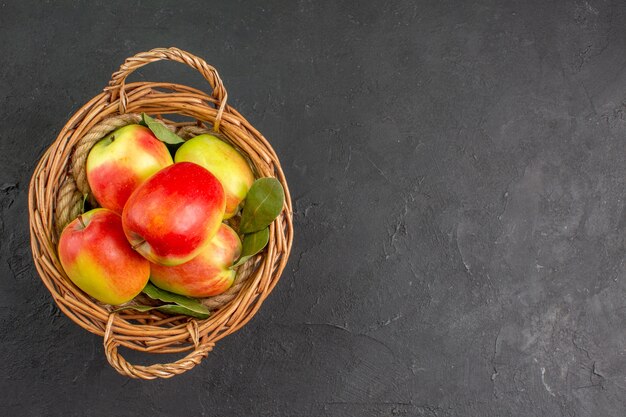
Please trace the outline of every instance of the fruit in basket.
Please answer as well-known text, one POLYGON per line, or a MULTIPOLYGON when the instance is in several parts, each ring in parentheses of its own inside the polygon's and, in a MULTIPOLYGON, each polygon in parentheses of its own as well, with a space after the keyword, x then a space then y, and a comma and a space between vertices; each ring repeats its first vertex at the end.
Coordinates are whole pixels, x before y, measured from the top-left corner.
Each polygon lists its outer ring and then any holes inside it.
POLYGON ((181 265, 169 267, 155 264, 151 264, 151 281, 154 285, 171 292, 192 297, 206 297, 220 294, 227 290, 232 285, 237 271, 230 268, 241 253, 242 245, 237 233, 226 224, 222 224, 217 233, 211 240, 210 244, 197 256, 191 260, 181 265))
POLYGON ((173 164, 172 158, 165 144, 156 138, 150 129, 140 125, 134 124, 125 126, 111 133, 95 144, 88 156, 86 166, 86 174, 90 187, 95 198, 102 207, 110 209, 121 215, 124 205, 134 190, 148 178, 163 168, 173 164))
POLYGON ((124 231, 133 248, 152 262, 168 266, 179 265, 192 259, 206 247, 219 228, 224 215, 225 197, 222 186, 216 177, 203 167, 189 162, 180 162, 165 168, 152 176, 136 189, 128 200, 122 215, 124 231))
POLYGON ((147 283, 150 275, 150 263, 131 248, 124 234, 121 217, 108 209, 100 208, 86 212, 66 226, 61 235, 58 247, 59 258, 64 269, 70 280, 82 290, 98 300, 108 304, 116 305, 129 301, 141 292, 147 283))
POLYGON ((243 156, 232 146, 212 135, 204 134, 190 139, 179 148, 175 155, 175 162, 181 162, 186 161, 198 164, 207 169, 219 179, 224 189, 226 196, 225 218, 229 218, 235 215, 239 209, 239 205, 243 200, 255 179, 249 164, 243 156))

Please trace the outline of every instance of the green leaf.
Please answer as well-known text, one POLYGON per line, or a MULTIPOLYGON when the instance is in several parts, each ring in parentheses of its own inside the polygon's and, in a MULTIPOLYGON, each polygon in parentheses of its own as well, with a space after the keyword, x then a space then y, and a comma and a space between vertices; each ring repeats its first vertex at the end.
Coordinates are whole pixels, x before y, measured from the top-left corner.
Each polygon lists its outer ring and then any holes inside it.
POLYGON ((252 233, 266 228, 279 214, 282 209, 284 201, 284 191, 279 181, 274 178, 267 177, 258 179, 254 182, 247 195, 244 205, 239 229, 241 233, 252 233))
POLYGON ((269 240, 269 228, 265 228, 257 232, 245 235, 243 240, 242 249, 242 254, 238 261, 231 267, 233 268, 241 265, 258 253, 266 246, 269 240))
POLYGON ((210 313, 208 309, 196 299, 176 294, 160 289, 149 282, 143 290, 143 292, 151 298, 168 303, 174 303, 186 309, 194 312, 198 314, 207 315, 210 313))
POLYGON ((154 134, 157 138, 163 142, 168 144, 172 144, 183 143, 184 140, 151 117, 144 113, 142 113, 142 121, 154 134))
POLYGON ((168 314, 175 315, 186 315, 201 319, 206 319, 211 315, 208 313, 200 313, 193 310, 188 309, 185 307, 178 305, 165 305, 157 307, 158 310, 168 314))
POLYGON ((115 312, 132 309, 140 312, 144 312, 152 310, 157 308, 158 306, 137 305, 128 305, 112 310, 115 312))
POLYGON ((194 317, 202 319, 209 318, 209 313, 205 314, 199 313, 181 306, 172 304, 172 305, 151 306, 141 305, 130 305, 122 307, 118 309, 114 310, 115 312, 129 309, 135 310, 141 312, 145 312, 153 310, 161 311, 167 314, 176 315, 185 315, 194 317))

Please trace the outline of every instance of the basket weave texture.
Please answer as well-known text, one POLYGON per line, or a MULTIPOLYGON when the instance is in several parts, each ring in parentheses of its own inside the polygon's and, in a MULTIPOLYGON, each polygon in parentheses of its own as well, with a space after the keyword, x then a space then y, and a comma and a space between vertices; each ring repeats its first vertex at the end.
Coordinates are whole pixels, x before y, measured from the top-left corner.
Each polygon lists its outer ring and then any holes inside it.
POLYGON ((292 209, 289 190, 277 156, 267 140, 235 109, 227 105, 227 92, 216 70, 200 58, 177 48, 158 48, 128 58, 111 79, 104 91, 89 101, 72 116, 36 166, 29 187, 29 211, 32 253, 39 275, 60 309, 76 323, 88 331, 103 336, 105 354, 109 362, 120 374, 139 379, 168 378, 191 369, 207 356, 218 340, 238 330, 251 319, 277 283, 288 259, 293 238, 292 209), (279 216, 270 226, 270 239, 266 249, 238 269, 234 285, 224 294, 201 301, 212 310, 211 316, 204 320, 183 316, 170 316, 154 311, 142 313, 132 310, 119 310, 94 300, 75 286, 66 275, 58 259, 57 250, 58 237, 62 228, 80 213, 84 196, 90 194, 85 175, 85 160, 90 149, 100 138, 119 127, 139 121, 141 112, 157 116, 160 122, 185 139, 209 131, 234 145, 249 161, 257 177, 276 177, 285 189, 285 204, 279 216), (212 95, 180 84, 148 82, 126 83, 126 78, 138 68, 158 60, 169 60, 183 63, 200 72, 212 87, 212 95), (132 365, 123 358, 118 350, 119 346, 150 353, 175 353, 191 351, 185 357, 172 363, 148 365, 132 365), (188 117, 190 122, 171 122, 162 115, 176 114, 188 117))

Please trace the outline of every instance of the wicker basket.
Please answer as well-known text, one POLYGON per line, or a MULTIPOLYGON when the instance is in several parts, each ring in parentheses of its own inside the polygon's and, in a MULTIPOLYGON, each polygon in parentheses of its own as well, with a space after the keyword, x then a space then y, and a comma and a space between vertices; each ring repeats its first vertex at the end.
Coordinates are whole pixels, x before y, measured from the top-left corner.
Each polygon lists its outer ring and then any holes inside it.
POLYGON ((238 112, 226 104, 227 93, 216 70, 200 58, 176 48, 159 48, 130 57, 113 76, 104 91, 89 101, 73 115, 38 163, 31 180, 29 191, 29 211, 32 253, 37 270, 60 309, 76 323, 91 332, 103 336, 105 353, 109 362, 120 374, 143 379, 168 378, 191 369, 207 356, 218 340, 238 330, 252 318, 278 281, 289 256, 293 235, 291 202, 286 181, 276 154, 265 138, 238 112), (209 319, 201 320, 183 316, 168 316, 158 312, 139 313, 133 310, 114 311, 113 307, 98 302, 81 291, 68 279, 59 262, 56 250, 60 229, 79 214, 83 198, 89 191, 85 176, 85 159, 92 145, 109 132, 124 125, 137 122, 142 112, 158 116, 159 120, 184 138, 212 130, 238 148, 249 160, 257 177, 276 177, 285 189, 285 204, 280 215, 270 226, 270 241, 265 250, 239 268, 233 287, 224 294, 203 301, 213 312, 209 319), (210 96, 199 90, 178 84, 147 82, 125 83, 126 78, 139 67, 160 60, 170 60, 183 63, 200 72, 209 83, 213 92, 210 96), (143 366, 130 364, 120 355, 119 346, 150 353, 174 353, 192 351, 183 358, 172 363, 143 366), (174 123, 162 117, 168 114, 187 116, 192 121, 174 123))

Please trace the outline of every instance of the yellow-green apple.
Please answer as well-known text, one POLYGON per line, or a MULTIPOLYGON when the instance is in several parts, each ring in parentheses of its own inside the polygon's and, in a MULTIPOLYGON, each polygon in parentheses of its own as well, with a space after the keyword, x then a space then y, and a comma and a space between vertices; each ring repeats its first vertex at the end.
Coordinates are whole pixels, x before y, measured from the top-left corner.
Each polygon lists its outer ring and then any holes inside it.
POLYGON ((230 218, 236 214, 242 201, 255 180, 254 175, 249 165, 242 155, 230 145, 212 135, 204 134, 193 138, 185 142, 177 151, 175 155, 175 162, 181 162, 186 161, 198 164, 207 169, 219 179, 224 189, 226 196, 225 218, 230 218))
POLYGON ((137 188, 129 198, 123 210, 122 219, 125 233, 133 248, 152 262, 172 266, 189 261, 206 247, 219 228, 224 215, 225 198, 222 186, 216 177, 203 167, 188 161, 174 164, 156 173, 137 188))
POLYGON ((166 266, 151 264, 151 282, 158 287, 171 292, 192 297, 205 297, 217 295, 222 293, 231 287, 236 274, 235 270, 230 269, 234 262, 241 254, 242 244, 236 232, 225 224, 222 224, 217 233, 211 240, 210 244, 197 256, 186 263, 176 266, 166 266))
POLYGON ((123 230, 121 216, 107 209, 99 208, 87 212, 81 215, 67 226, 62 232, 58 247, 59 258, 64 269, 70 280, 86 293, 104 303, 115 305, 129 301, 141 292, 147 283, 150 275, 150 263, 130 247, 123 230))
POLYGON ((125 126, 113 132, 94 145, 87 158, 86 169, 87 178, 94 197, 102 207, 110 209, 121 215, 124 206, 132 192, 149 177, 165 167, 173 164, 172 158, 165 144, 156 138, 150 129, 140 125, 135 124, 125 126))

